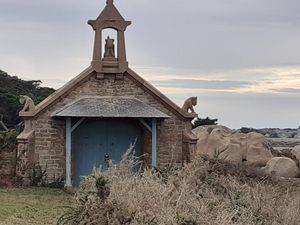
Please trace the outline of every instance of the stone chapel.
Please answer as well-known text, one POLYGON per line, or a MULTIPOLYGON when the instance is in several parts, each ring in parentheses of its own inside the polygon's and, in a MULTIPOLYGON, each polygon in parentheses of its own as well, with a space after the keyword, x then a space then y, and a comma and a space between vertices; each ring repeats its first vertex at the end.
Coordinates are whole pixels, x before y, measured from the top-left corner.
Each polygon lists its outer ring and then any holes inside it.
POLYGON ((28 169, 34 165, 39 165, 46 170, 49 182, 59 177, 65 177, 67 187, 77 186, 80 181, 80 177, 90 174, 94 166, 104 166, 108 159, 118 163, 130 145, 134 142, 136 155, 142 158, 145 166, 161 166, 171 163, 181 163, 190 159, 196 146, 197 139, 191 132, 191 121, 198 115, 193 112, 189 112, 187 108, 180 108, 163 94, 129 67, 126 56, 125 39, 125 30, 132 23, 125 20, 115 6, 112 0, 107 0, 105 7, 96 20, 87 21, 95 32, 94 50, 91 65, 39 104, 31 107, 24 106, 20 114, 24 121, 25 127, 23 131, 18 137, 18 153, 19 161, 17 167, 18 174, 22 176, 25 184, 28 177, 28 169), (105 29, 114 29, 117 33, 117 40, 102 36, 105 29))

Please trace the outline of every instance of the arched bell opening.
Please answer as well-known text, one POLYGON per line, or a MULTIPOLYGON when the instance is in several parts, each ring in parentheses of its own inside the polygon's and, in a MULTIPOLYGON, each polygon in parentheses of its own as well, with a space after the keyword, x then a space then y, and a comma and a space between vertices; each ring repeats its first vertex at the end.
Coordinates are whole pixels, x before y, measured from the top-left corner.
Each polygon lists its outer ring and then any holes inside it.
POLYGON ((112 28, 106 28, 102 30, 102 38, 103 36, 102 45, 103 52, 102 55, 102 61, 117 61, 119 57, 118 46, 118 34, 116 30, 112 28))

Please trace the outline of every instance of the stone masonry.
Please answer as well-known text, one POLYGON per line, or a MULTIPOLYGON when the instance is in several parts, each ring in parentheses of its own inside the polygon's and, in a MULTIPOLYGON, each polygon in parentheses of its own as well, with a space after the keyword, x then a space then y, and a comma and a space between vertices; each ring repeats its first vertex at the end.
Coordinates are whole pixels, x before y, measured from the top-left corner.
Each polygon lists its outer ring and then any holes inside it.
MULTIPOLYGON (((32 122, 35 133, 34 143, 28 151, 34 151, 34 162, 47 169, 49 181, 51 181, 55 178, 64 176, 65 172, 65 121, 51 118, 51 116, 54 112, 75 100, 83 96, 129 96, 138 98, 147 104, 167 114, 170 118, 158 123, 158 161, 159 165, 171 163, 177 163, 182 161, 182 150, 183 146, 182 137, 182 131, 186 129, 191 129, 191 122, 179 119, 172 111, 168 109, 153 96, 147 92, 133 80, 128 78, 125 73, 124 79, 118 80, 114 78, 96 79, 96 73, 91 73, 88 80, 77 87, 57 102, 38 115, 32 122)), ((151 141, 151 137, 150 132, 144 129, 144 139, 143 150, 143 154, 148 153, 146 157, 146 162, 150 163, 151 141)))

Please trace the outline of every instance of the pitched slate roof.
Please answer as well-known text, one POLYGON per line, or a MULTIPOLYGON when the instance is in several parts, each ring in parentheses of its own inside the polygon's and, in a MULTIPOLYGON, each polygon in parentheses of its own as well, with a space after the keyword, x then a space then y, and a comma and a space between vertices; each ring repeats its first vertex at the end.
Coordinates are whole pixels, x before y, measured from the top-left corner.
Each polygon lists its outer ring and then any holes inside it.
POLYGON ((54 113, 53 117, 94 117, 113 118, 117 117, 126 118, 168 118, 169 116, 162 112, 156 109, 133 97, 119 97, 108 96, 104 97, 84 97, 71 103, 55 113, 54 113))

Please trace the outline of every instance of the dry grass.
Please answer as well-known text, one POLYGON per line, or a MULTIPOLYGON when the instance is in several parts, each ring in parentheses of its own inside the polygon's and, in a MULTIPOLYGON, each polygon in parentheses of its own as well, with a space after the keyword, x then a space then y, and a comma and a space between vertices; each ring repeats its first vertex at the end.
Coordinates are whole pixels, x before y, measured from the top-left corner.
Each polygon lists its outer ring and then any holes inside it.
POLYGON ((0 225, 55 225, 58 218, 65 209, 61 206, 70 205, 74 205, 74 201, 73 196, 66 193, 60 190, 41 188, 31 188, 27 189, 10 189, 6 190, 0 189, 0 225))
POLYGON ((108 171, 95 171, 93 175, 85 178, 76 194, 77 207, 71 210, 61 218, 60 224, 85 225, 204 225, 236 224, 287 225, 300 225, 300 191, 298 183, 284 183, 260 176, 255 170, 243 168, 237 173, 237 167, 215 161, 206 161, 200 158, 180 169, 169 168, 163 171, 148 170, 138 173, 133 173, 131 169, 135 162, 126 158, 118 165, 112 165, 108 171))

